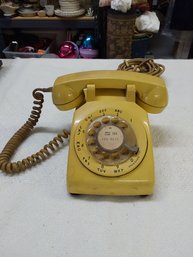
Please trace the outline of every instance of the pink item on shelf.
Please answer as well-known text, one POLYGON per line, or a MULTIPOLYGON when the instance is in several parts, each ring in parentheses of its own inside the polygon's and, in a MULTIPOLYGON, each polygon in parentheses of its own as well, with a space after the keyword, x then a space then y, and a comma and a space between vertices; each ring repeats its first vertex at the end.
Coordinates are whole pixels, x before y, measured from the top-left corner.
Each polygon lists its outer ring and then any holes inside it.
POLYGON ((79 51, 78 47, 74 42, 70 41, 66 41, 62 43, 59 48, 59 52, 58 54, 60 58, 78 58, 79 56, 79 51))

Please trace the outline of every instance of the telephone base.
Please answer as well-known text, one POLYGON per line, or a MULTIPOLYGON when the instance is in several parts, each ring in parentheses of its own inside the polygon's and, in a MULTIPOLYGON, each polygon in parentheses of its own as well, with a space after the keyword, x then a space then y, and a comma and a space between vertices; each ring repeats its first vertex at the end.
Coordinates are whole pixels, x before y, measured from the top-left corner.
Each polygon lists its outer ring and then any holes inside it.
MULTIPOLYGON (((101 176, 95 174, 85 169, 81 169, 68 173, 67 180, 67 189, 69 193, 74 194, 100 195, 104 195, 127 196, 145 196, 153 194, 154 184, 154 180, 153 167, 144 170, 145 167, 139 167, 142 169, 135 170, 125 175, 118 177, 113 178, 101 176)), ((144 163, 140 165, 143 166, 144 163)))
MULTIPOLYGON (((154 166, 152 145, 147 114, 143 109, 133 102, 129 102, 117 99, 114 106, 111 101, 106 98, 100 101, 100 110, 98 106, 99 101, 94 101, 88 102, 75 111, 73 122, 74 126, 71 132, 70 144, 68 161, 67 184, 67 189, 69 193, 76 194, 99 195, 113 195, 120 196, 149 195, 153 193, 154 183, 154 166), (99 149, 101 138, 105 140, 101 143, 105 149, 109 146, 105 144, 109 134, 113 141, 113 133, 116 134, 115 140, 120 135, 120 139, 110 146, 113 147, 121 147, 115 144, 121 141, 121 131, 128 132, 125 137, 123 143, 124 144, 133 140, 135 146, 135 140, 137 140, 137 145, 139 150, 126 160, 120 161, 126 155, 122 155, 121 150, 117 150, 119 155, 117 163, 105 163, 105 160, 99 161, 99 157, 103 158, 103 153, 98 150, 96 155, 94 155, 95 148, 99 149), (128 127, 121 130, 118 129, 119 123, 128 127), (127 135, 131 135, 130 140, 127 141, 127 135), (98 137, 93 138, 93 133, 97 134, 98 137), (119 106, 119 113, 117 114, 117 106, 119 106), (132 133, 133 130, 135 132, 136 138, 132 133), (96 130, 98 125, 100 125, 100 129, 96 130), (114 119, 117 125, 113 125, 114 119), (128 131, 127 128, 133 128, 128 131), (114 132, 109 132, 111 130, 114 132)), ((107 150, 108 158, 114 160, 107 150)))
POLYGON ((105 192, 101 191, 101 188, 100 191, 96 192, 96 190, 90 191, 86 190, 86 191, 84 190, 78 193, 71 192, 70 193, 68 188, 68 193, 69 193, 74 196, 83 195, 95 195, 112 196, 137 196, 146 197, 153 194, 153 187, 152 189, 148 188, 146 192, 142 191, 141 193, 139 190, 130 190, 123 193, 121 192, 116 192, 112 191, 114 192, 108 191, 110 192, 105 192))

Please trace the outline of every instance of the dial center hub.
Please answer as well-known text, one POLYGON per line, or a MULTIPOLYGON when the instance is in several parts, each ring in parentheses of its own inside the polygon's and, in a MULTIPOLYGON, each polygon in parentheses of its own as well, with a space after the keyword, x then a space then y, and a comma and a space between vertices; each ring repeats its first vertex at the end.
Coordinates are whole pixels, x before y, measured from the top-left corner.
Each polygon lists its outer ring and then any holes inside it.
POLYGON ((121 146, 124 142, 124 136, 122 131, 119 127, 112 125, 107 125, 103 127, 98 131, 97 138, 98 144, 106 151, 114 151, 120 148, 121 146))

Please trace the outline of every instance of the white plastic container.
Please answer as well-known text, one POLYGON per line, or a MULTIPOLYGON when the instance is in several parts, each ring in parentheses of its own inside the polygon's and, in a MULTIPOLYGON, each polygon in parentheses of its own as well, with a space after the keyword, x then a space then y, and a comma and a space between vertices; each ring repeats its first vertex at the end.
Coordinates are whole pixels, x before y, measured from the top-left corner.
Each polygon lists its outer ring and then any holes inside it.
POLYGON ((51 43, 46 49, 44 53, 43 54, 30 52, 16 52, 10 51, 10 47, 9 46, 5 48, 2 52, 4 53, 6 58, 12 59, 20 57, 18 58, 40 58, 44 56, 42 55, 48 54, 50 51, 51 43))

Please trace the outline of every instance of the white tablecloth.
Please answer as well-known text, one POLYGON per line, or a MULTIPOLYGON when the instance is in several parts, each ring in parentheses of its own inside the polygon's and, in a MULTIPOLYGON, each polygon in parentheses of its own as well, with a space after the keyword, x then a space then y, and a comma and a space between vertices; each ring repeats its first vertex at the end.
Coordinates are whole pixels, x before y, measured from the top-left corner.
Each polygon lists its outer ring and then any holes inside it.
MULTIPOLYGON (((154 195, 147 197, 134 197, 72 196, 67 193, 66 186, 66 171, 68 146, 66 146, 45 162, 17 176, 10 176, 0 173, 0 257, 7 257, 151 257, 193 257, 193 252, 193 60, 157 60, 157 62, 164 64, 167 69, 162 76, 167 84, 169 96, 169 104, 162 114, 149 115, 153 139, 156 181, 154 195)), ((78 71, 98 69, 116 69, 121 60, 72 60, 50 59, 15 59, 8 63, 4 60, 4 66, 0 71, 0 151, 11 135, 26 121, 30 113, 33 99, 31 93, 36 87, 47 87, 52 85, 57 76, 78 71)), ((72 111, 60 112, 52 103, 51 94, 46 94, 44 107, 41 118, 33 134, 22 145, 14 156, 14 160, 18 160, 37 151, 63 128, 70 128, 72 111)))

